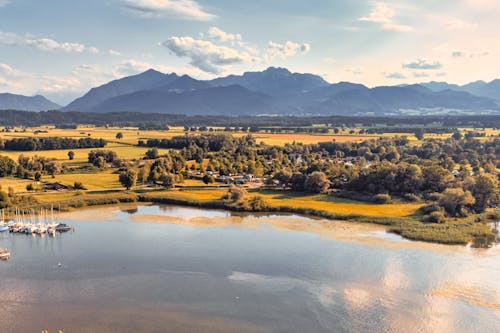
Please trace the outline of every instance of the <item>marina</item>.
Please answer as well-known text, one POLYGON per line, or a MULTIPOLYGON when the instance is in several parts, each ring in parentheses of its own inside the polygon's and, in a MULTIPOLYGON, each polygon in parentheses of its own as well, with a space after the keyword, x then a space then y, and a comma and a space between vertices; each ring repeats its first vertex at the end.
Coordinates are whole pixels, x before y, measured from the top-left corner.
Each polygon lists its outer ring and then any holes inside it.
MULTIPOLYGON (((4 210, 1 210, 0 217, 1 215, 0 224, 0 233, 5 233, 5 232, 30 235, 35 236, 46 236, 55 237, 57 233, 66 232, 73 230, 72 227, 64 223, 60 223, 56 221, 52 208, 49 215, 49 211, 41 209, 40 211, 31 210, 27 212, 15 209, 15 217, 9 221, 6 220, 4 210)), ((0 260, 9 260, 11 253, 7 248, 0 248, 0 260)))

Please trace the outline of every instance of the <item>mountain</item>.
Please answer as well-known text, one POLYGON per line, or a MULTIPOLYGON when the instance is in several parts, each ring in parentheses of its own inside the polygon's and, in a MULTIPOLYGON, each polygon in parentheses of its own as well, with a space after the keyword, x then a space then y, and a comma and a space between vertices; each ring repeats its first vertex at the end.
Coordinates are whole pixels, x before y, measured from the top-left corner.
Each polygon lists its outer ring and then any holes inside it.
POLYGON ((242 75, 232 75, 225 77, 215 79, 209 82, 215 86, 220 86, 239 85, 253 91, 259 92, 276 97, 285 97, 303 93, 318 88, 327 86, 330 84, 317 75, 309 74, 292 73, 288 70, 284 68, 279 68, 271 67, 261 72, 246 72, 242 75))
POLYGON ((135 75, 115 80, 108 83, 92 89, 82 97, 78 98, 62 109, 66 111, 87 111, 99 104, 111 98, 139 91, 151 89, 167 85, 180 77, 174 73, 170 74, 165 74, 151 69, 142 73, 135 75))
POLYGON ((213 86, 209 82, 197 80, 187 75, 184 75, 176 79, 175 79, 167 84, 156 88, 154 90, 169 92, 182 92, 196 90, 205 89, 213 86))
POLYGON ((357 115, 367 114, 380 115, 412 114, 435 113, 433 112, 446 113, 476 113, 480 112, 489 113, 500 113, 500 106, 494 101, 490 99, 476 96, 466 92, 450 90, 435 92, 421 85, 411 85, 407 86, 386 86, 362 89, 346 90, 333 95, 328 98, 318 105, 310 108, 310 113, 315 112, 320 114, 357 115))
POLYGON ((484 81, 477 81, 466 84, 461 86, 454 84, 449 84, 445 82, 437 82, 433 81, 425 83, 419 84, 430 89, 436 92, 446 90, 450 90, 467 92, 473 95, 489 98, 500 101, 500 80, 496 79, 488 83, 484 81))
POLYGON ((210 87, 202 89, 180 91, 164 91, 157 89, 140 91, 115 97, 107 100, 93 107, 90 111, 97 112, 126 111, 197 115, 247 115, 272 114, 278 112, 282 113, 287 110, 278 106, 270 96, 261 93, 249 91, 247 88, 236 85, 221 87, 210 87))
POLYGON ((40 95, 33 96, 29 96, 19 95, 7 93, 0 93, 0 110, 8 110, 6 109, 25 111, 39 111, 56 110, 60 108, 61 106, 55 103, 40 95))
POLYGON ((316 115, 391 115, 446 114, 450 113, 469 114, 500 114, 500 103, 489 97, 494 95, 499 80, 488 83, 477 82, 464 86, 451 85, 444 82, 431 82, 418 84, 369 88, 361 84, 346 82, 330 84, 317 75, 293 73, 284 68, 271 67, 261 72, 247 72, 242 75, 232 75, 208 81, 198 80, 187 75, 165 74, 152 70, 132 76, 119 79, 92 89, 88 93, 66 106, 63 110, 106 112, 128 111, 137 112, 151 112, 194 115, 293 115, 297 116, 316 115), (478 96, 479 92, 488 97, 478 96))

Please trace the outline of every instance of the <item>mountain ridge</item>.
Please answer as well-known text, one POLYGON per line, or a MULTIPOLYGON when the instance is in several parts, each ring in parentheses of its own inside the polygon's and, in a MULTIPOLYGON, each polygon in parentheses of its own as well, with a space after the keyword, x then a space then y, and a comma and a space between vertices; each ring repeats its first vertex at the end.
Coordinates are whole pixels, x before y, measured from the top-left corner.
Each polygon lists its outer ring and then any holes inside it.
POLYGON ((61 108, 61 105, 51 101, 45 97, 41 95, 27 96, 18 94, 6 93, 0 93, 0 110, 8 110, 8 109, 24 111, 41 111, 56 110, 61 108))

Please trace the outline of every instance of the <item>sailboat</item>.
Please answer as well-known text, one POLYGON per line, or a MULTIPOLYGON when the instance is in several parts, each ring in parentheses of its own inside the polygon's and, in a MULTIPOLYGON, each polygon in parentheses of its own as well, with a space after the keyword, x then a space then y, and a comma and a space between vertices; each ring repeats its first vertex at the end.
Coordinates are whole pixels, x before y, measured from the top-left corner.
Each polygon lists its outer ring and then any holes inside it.
POLYGON ((6 225, 4 211, 2 208, 1 212, 0 225, 0 232, 4 232, 9 231, 9 227, 6 225))

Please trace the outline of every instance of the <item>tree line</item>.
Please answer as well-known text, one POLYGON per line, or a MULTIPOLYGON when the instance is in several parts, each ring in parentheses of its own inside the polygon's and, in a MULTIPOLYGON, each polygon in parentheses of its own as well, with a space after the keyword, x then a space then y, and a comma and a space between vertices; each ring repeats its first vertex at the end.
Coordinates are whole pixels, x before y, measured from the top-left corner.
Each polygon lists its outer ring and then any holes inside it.
POLYGON ((59 137, 24 137, 22 138, 16 138, 4 140, 0 138, 0 149, 16 151, 28 151, 51 150, 67 149, 90 148, 102 148, 108 143, 103 139, 88 138, 88 137, 79 139, 59 137))

